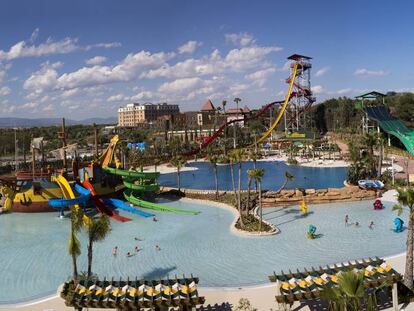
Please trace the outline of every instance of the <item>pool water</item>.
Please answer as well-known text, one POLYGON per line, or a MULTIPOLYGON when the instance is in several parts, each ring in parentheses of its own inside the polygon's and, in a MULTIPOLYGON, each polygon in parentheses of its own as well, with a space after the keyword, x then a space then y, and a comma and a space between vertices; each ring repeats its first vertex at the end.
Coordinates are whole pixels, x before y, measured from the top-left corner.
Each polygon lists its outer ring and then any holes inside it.
MULTIPOLYGON (((318 189, 331 187, 332 188, 338 188, 343 187, 343 183, 346 178, 347 168, 343 167, 322 168, 316 167, 307 167, 295 165, 289 166, 283 161, 257 161, 257 167, 266 170, 262 182, 262 189, 275 190, 279 189, 285 180, 285 171, 291 173, 295 178, 287 184, 286 189, 301 188, 313 188, 318 189)), ((196 167, 198 171, 187 171, 181 172, 181 187, 185 188, 200 189, 215 189, 214 167, 208 162, 192 162, 186 165, 192 167, 196 167)), ((231 170, 230 165, 218 165, 218 181, 220 190, 232 190, 231 170)), ((159 181, 162 186, 177 187, 177 173, 161 174, 159 181)), ((242 188, 247 190, 247 169, 253 168, 253 162, 244 162, 242 166, 242 188)), ((237 165, 234 165, 235 182, 237 188, 238 176, 238 170, 237 165)))
MULTIPOLYGON (((405 248, 405 233, 396 234, 392 230, 395 213, 391 211, 391 203, 384 202, 386 209, 379 211, 373 210, 372 201, 354 202, 309 206, 309 215, 302 218, 298 207, 286 208, 264 208, 264 218, 278 226, 281 234, 267 237, 244 237, 231 233, 230 226, 234 218, 232 212, 226 209, 181 200, 173 202, 162 202, 179 208, 196 209, 202 212, 198 216, 166 213, 157 213, 158 222, 128 214, 133 220, 126 223, 112 222, 112 231, 105 241, 95 244, 93 270, 101 277, 161 278, 191 273, 199 277, 201 286, 238 286, 265 283, 269 274, 276 271, 320 265, 371 256, 386 256, 403 252, 405 248), (308 225, 312 223, 323 236, 314 240, 307 240, 306 235, 308 225), (358 228, 344 225, 344 218, 347 213, 351 222, 357 221, 362 225, 358 228), (136 245, 144 249, 136 255, 127 259, 126 252, 133 252, 136 245), (115 258, 110 253, 116 244, 119 248, 119 255, 115 258), (374 230, 367 228, 371 220, 375 222, 374 230), (144 237, 144 242, 135 241, 133 237, 144 237), (155 249, 156 244, 162 247, 159 251, 155 249)), ((0 216, 0 303, 14 303, 56 293, 56 287, 71 276, 71 261, 67 253, 67 242, 70 219, 58 219, 56 213, 30 214, 11 213, 0 216)), ((86 270, 86 241, 83 233, 81 237, 83 255, 79 260, 79 270, 86 270)))

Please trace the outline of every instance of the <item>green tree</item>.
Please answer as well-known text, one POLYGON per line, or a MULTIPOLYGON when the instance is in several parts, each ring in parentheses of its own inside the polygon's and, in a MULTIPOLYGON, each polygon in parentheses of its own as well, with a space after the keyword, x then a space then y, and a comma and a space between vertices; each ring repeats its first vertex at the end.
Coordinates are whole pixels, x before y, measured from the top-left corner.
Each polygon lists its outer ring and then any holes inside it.
MULTIPOLYGON (((224 145, 223 143, 224 151, 224 155, 227 155, 227 125, 224 129, 224 145)), ((225 107, 226 109, 227 102, 228 101, 224 100, 222 102, 222 107, 223 113, 225 117, 225 122, 227 122, 226 112, 225 107)))
POLYGON ((110 222, 108 216, 102 213, 98 218, 91 218, 91 220, 86 227, 87 232, 88 236, 88 264, 87 277, 91 277, 92 275, 93 247, 94 243, 104 240, 111 230, 110 222))
POLYGON ((285 178, 284 182, 281 186, 276 192, 276 193, 280 193, 286 186, 290 181, 294 180, 294 175, 293 175, 287 171, 285 171, 285 178))
POLYGON ((177 177, 178 191, 181 191, 181 181, 180 176, 182 167, 186 164, 186 160, 181 156, 176 156, 172 158, 170 164, 177 168, 177 177))
POLYGON ((260 215, 259 232, 261 232, 263 218, 262 205, 262 186, 261 188, 262 183, 262 179, 264 175, 264 169, 254 169, 251 175, 256 182, 258 183, 259 199, 259 207, 260 215))
POLYGON ((79 240, 76 234, 82 229, 83 225, 83 221, 84 215, 80 208, 77 209, 73 208, 71 210, 71 226, 69 236, 69 241, 68 250, 70 257, 71 255, 72 261, 73 279, 76 284, 78 277, 77 258, 81 255, 81 245, 79 240))
POLYGON ((241 186, 242 164, 245 158, 245 153, 244 149, 237 149, 232 151, 232 155, 234 160, 238 165, 238 188, 237 203, 237 207, 240 214, 240 223, 241 227, 244 227, 243 218, 242 220, 241 200, 241 186))
POLYGON ((217 200, 219 192, 218 187, 218 179, 217 164, 219 161, 219 156, 215 155, 211 155, 209 158, 209 160, 213 167, 215 176, 215 196, 217 200))
POLYGON ((413 233, 414 206, 414 188, 410 187, 406 189, 397 189, 398 193, 398 204, 393 206, 393 210, 397 212, 399 216, 402 214, 404 207, 408 209, 408 224, 407 229, 406 252, 406 262, 404 278, 404 283, 408 288, 412 290, 413 288, 413 233))
MULTIPOLYGON (((237 122, 233 124, 234 141, 234 148, 236 148, 237 144, 237 122)), ((237 119, 239 116, 239 103, 241 100, 241 99, 237 97, 232 100, 236 103, 237 109, 237 119)))

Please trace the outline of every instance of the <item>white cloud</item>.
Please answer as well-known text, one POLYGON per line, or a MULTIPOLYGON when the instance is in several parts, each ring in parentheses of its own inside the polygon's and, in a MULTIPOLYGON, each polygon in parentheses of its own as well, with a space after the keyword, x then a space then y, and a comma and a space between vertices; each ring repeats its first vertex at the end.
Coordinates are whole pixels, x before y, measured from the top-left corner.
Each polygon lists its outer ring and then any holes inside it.
POLYGON ((252 35, 247 33, 227 33, 229 34, 225 34, 225 38, 226 42, 231 43, 238 46, 245 46, 256 43, 252 35))
POLYGON ((151 54, 150 52, 142 51, 135 54, 128 54, 118 65, 112 66, 102 66, 84 67, 76 71, 62 74, 60 77, 55 69, 47 68, 43 68, 39 71, 34 73, 24 82, 24 89, 34 92, 39 93, 52 90, 65 90, 80 87, 85 87, 105 84, 117 82, 125 82, 137 79, 142 71, 162 66, 167 60, 174 56, 174 53, 165 53, 163 52, 151 54))
POLYGON ((325 91, 323 87, 320 85, 314 85, 316 86, 312 86, 311 89, 314 94, 319 94, 324 92, 325 91))
POLYGON ((21 106, 20 108, 23 109, 32 109, 37 107, 40 105, 36 102, 30 102, 28 103, 27 103, 21 106))
POLYGON ((93 48, 111 48, 120 46, 120 44, 115 42, 113 43, 100 43, 96 44, 88 45, 84 47, 78 44, 78 39, 74 38, 67 37, 61 40, 55 41, 49 37, 45 42, 38 45, 34 45, 33 42, 38 36, 38 28, 32 34, 32 35, 28 42, 24 41, 17 42, 17 43, 10 47, 9 51, 0 50, 0 60, 12 60, 20 58, 29 57, 37 57, 56 54, 65 54, 80 50, 89 50, 93 48))
POLYGON ((88 65, 98 65, 107 61, 107 58, 103 56, 96 56, 94 57, 89 59, 84 62, 88 65))
POLYGON ((357 69, 354 73, 354 75, 363 77, 380 76, 384 76, 388 74, 385 71, 381 70, 369 70, 364 68, 362 69, 357 69))
POLYGON ((118 95, 113 95, 107 98, 107 101, 110 102, 116 102, 123 101, 125 97, 125 96, 121 94, 116 94, 118 95))
POLYGON ((51 104, 48 105, 44 107, 43 107, 42 111, 46 112, 50 112, 55 110, 54 106, 51 104))
POLYGON ((245 74, 245 78, 252 81, 258 85, 259 87, 263 87, 267 80, 276 70, 275 68, 270 67, 270 68, 259 70, 250 74, 246 75, 245 74))
POLYGON ((131 97, 129 99, 130 101, 134 101, 147 100, 151 100, 153 99, 157 96, 154 92, 148 91, 142 91, 131 97))
POLYGON ((179 55, 180 54, 188 53, 190 54, 194 53, 194 52, 198 46, 199 46, 203 43, 196 41, 188 41, 188 42, 178 48, 179 55))
POLYGON ((32 33, 30 37, 29 42, 32 43, 38 38, 39 32, 39 28, 36 28, 32 33))
POLYGON ((320 69, 315 73, 315 77, 320 77, 326 74, 330 69, 330 67, 326 66, 320 69))
POLYGON ((11 93, 11 89, 9 87, 5 86, 4 87, 0 87, 0 96, 6 96, 10 94, 11 93))
POLYGON ((339 95, 348 94, 353 92, 353 89, 351 88, 346 88, 338 90, 335 92, 339 95))

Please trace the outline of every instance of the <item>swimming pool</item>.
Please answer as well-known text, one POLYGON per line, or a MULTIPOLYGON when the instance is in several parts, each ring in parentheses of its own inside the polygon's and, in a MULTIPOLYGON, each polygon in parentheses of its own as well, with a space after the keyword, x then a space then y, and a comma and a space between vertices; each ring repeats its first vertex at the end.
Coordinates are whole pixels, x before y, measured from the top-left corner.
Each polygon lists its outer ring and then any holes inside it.
MULTIPOLYGON (((290 181, 286 187, 287 189, 300 188, 313 188, 318 189, 331 187, 332 188, 338 188, 343 187, 343 183, 346 178, 347 168, 343 167, 322 168, 316 167, 307 167, 295 165, 289 166, 283 161, 257 161, 257 168, 263 168, 265 172, 262 182, 262 189, 276 190, 284 183, 286 170, 294 176, 294 180, 290 181)), ((209 162, 191 162, 186 165, 190 167, 196 167, 198 171, 187 171, 181 172, 181 187, 185 188, 200 189, 215 189, 214 169, 209 162)), ((232 188, 230 165, 218 165, 218 178, 220 190, 231 190, 232 188)), ((177 177, 176 173, 170 173, 168 174, 162 174, 159 179, 160 184, 164 186, 177 187, 177 177)), ((242 168, 242 188, 247 190, 247 169, 253 168, 253 162, 244 162, 242 168)), ((237 186, 238 170, 236 164, 234 167, 235 180, 237 186)))
MULTIPOLYGON (((158 222, 128 214, 134 220, 126 223, 112 222, 113 230, 104 242, 96 244, 94 255, 94 271, 100 276, 157 278, 192 273, 200 278, 201 286, 238 286, 265 283, 271 272, 313 265, 320 265, 369 256, 386 256, 403 252, 405 248, 405 235, 392 232, 395 215, 391 210, 392 203, 385 202, 386 209, 379 211, 373 211, 372 201, 309 206, 310 214, 306 217, 301 217, 298 208, 275 209, 270 207, 264 210, 264 218, 277 225, 282 233, 267 237, 241 237, 230 232, 230 225, 234 218, 232 212, 226 209, 180 200, 168 204, 181 208, 194 208, 203 212, 197 216, 162 213, 157 213, 158 222), (314 224, 323 235, 321 239, 309 240, 305 237, 308 224, 314 224), (345 214, 349 214, 351 222, 359 221, 361 227, 345 227, 343 223, 345 214), (130 259, 125 256, 126 252, 133 251, 137 244, 144 249, 130 259), (115 258, 110 253, 115 244, 119 247, 120 254, 115 258), (376 222, 373 230, 368 228, 370 220, 376 222), (133 237, 144 237, 144 241, 136 242, 133 237), (162 249, 158 252, 154 245, 159 245, 162 249)), ((30 214, 13 213, 0 215, 0 303, 14 303, 55 293, 57 286, 71 276, 71 261, 67 253, 67 238, 70 223, 69 219, 59 220, 56 213, 30 214)), ((86 270, 86 238, 82 235, 82 255, 79 261, 79 270, 86 270)))

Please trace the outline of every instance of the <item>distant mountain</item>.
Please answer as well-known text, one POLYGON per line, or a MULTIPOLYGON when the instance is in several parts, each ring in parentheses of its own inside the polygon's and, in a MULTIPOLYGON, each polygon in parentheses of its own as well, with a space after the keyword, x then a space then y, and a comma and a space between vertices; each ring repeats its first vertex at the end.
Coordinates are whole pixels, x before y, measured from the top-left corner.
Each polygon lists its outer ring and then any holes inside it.
MULTIPOLYGON (((26 118, 17 118, 11 117, 9 118, 0 118, 0 128, 26 127, 37 127, 48 126, 61 125, 63 119, 59 118, 38 118, 34 119, 26 118)), ((94 123, 99 124, 117 124, 117 118, 113 117, 109 117, 107 118, 90 118, 82 120, 78 120, 66 119, 65 120, 66 125, 90 125, 94 123)))

